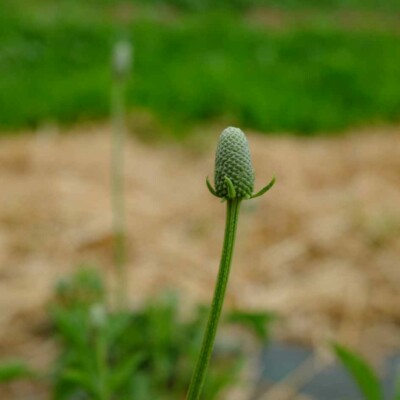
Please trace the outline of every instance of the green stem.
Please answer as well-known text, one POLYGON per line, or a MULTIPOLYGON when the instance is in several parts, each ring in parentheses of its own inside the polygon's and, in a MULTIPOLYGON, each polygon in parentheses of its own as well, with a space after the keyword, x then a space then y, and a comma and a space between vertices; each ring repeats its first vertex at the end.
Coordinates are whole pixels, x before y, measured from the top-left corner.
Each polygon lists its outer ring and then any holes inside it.
POLYGON ((95 332, 95 353, 97 365, 97 376, 98 380, 97 388, 98 392, 97 395, 98 400, 109 400, 110 396, 108 384, 108 376, 107 353, 107 343, 105 335, 104 328, 101 328, 95 332))
POLYGON ((237 199, 227 200, 227 208, 224 240, 219 270, 212 303, 207 325, 203 340, 202 345, 188 391, 187 400, 199 400, 202 389, 204 385, 207 370, 213 349, 218 325, 224 300, 229 275, 233 252, 237 228, 240 205, 241 199, 237 199))
POLYGON ((114 241, 114 260, 117 271, 117 304, 121 308, 126 304, 126 270, 125 266, 126 258, 125 233, 125 215, 124 192, 123 170, 124 164, 125 119, 124 89, 125 89, 124 81, 116 77, 113 84, 112 103, 113 132, 112 149, 112 162, 111 166, 112 176, 112 198, 114 241))

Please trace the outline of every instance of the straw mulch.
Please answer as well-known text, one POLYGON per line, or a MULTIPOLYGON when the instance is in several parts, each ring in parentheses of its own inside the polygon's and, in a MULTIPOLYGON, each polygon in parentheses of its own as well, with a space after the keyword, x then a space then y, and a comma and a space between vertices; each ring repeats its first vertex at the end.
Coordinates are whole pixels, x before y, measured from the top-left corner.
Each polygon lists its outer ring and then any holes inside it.
MULTIPOLYGON (((256 172, 256 188, 262 187, 275 173, 277 185, 267 196, 243 204, 235 257, 226 303, 227 307, 273 310, 282 316, 274 329, 277 337, 318 346, 333 338, 378 355, 400 347, 400 135, 396 129, 378 129, 331 138, 306 139, 248 134, 256 172)), ((46 305, 51 297, 55 282, 84 263, 93 263, 112 277, 112 241, 110 193, 110 130, 108 126, 90 126, 72 129, 61 136, 53 129, 45 129, 35 134, 0 140, 0 356, 24 356, 37 366, 46 365, 55 345, 47 339, 46 305)), ((205 189, 205 176, 213 173, 214 148, 218 135, 216 130, 206 142, 199 137, 184 145, 165 143, 150 144, 131 137, 126 144, 126 222, 128 233, 128 276, 129 300, 133 307, 169 288, 179 291, 185 305, 210 299, 217 270, 224 223, 224 206, 205 189)))

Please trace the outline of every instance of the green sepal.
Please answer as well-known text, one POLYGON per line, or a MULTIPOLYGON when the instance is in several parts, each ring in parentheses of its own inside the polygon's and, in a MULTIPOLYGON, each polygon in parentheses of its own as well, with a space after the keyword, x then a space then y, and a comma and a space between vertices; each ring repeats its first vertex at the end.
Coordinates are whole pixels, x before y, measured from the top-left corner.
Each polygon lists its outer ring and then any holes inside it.
POLYGON ((225 176, 224 179, 225 183, 227 187, 228 193, 228 198, 230 199, 234 199, 236 196, 236 191, 234 187, 232 182, 228 176, 225 176))
POLYGON ((207 176, 206 180, 206 184, 208 189, 213 196, 214 194, 214 196, 219 198, 219 197, 210 182, 208 176, 207 176))
POLYGON ((276 179, 274 176, 271 181, 263 188, 258 192, 255 194, 254 194, 249 198, 251 199, 262 196, 264 194, 271 189, 274 185, 276 181, 276 179))

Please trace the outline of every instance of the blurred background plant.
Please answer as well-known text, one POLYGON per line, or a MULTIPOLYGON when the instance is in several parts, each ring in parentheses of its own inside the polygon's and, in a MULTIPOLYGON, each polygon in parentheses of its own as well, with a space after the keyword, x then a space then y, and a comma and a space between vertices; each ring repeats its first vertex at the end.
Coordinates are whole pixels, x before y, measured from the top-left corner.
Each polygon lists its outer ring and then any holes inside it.
MULTIPOLYGON (((48 371, 33 371, 22 361, 3 362, 0 366, 0 384, 23 379, 50 380, 54 399, 92 399, 103 400, 116 398, 144 400, 151 399, 184 399, 188 387, 192 369, 200 344, 207 315, 207 307, 201 306, 182 319, 182 307, 177 297, 172 293, 153 299, 141 308, 133 311, 122 310, 110 312, 104 283, 96 270, 83 268, 73 276, 65 279, 59 283, 50 309, 51 317, 51 335, 55 336, 59 344, 60 354, 48 371)), ((216 399, 239 379, 241 370, 249 358, 246 354, 248 347, 243 341, 243 335, 230 336, 227 340, 219 340, 204 392, 204 398, 216 399)), ((240 327, 249 334, 260 344, 264 345, 268 337, 268 325, 273 319, 272 314, 237 311, 232 311, 225 316, 224 325, 240 327)))
POLYGON ((126 276, 126 247, 125 216, 126 210, 124 200, 124 146, 126 138, 126 86, 130 75, 132 64, 132 46, 130 42, 121 38, 114 46, 112 58, 112 70, 113 76, 111 102, 111 109, 113 129, 112 142, 111 166, 112 186, 111 192, 112 198, 114 241, 114 260, 118 284, 117 294, 119 307, 125 308, 127 299, 126 276))
MULTIPOLYGON (((339 344, 334 344, 334 350, 336 355, 354 380, 362 394, 365 400, 384 400, 384 389, 376 373, 366 360, 355 352, 339 344)), ((394 389, 393 400, 398 400, 400 397, 400 387, 398 383, 394 389)))

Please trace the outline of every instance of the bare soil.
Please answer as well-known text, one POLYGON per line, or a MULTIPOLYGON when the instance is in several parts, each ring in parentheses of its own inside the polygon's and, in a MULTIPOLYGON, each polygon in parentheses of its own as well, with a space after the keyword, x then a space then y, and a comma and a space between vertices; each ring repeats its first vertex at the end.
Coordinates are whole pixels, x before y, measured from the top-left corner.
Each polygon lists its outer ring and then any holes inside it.
MULTIPOLYGON (((400 347, 400 132, 394 127, 345 134, 341 136, 309 139, 248 134, 255 165, 257 187, 262 187, 275 173, 277 185, 267 196, 243 204, 235 257, 226 303, 227 307, 275 310, 281 317, 275 328, 277 337, 319 346, 334 338, 371 354, 383 355, 400 347)), ((55 282, 84 263, 92 263, 112 276, 112 243, 110 187, 110 128, 106 126, 89 126, 71 129, 61 135, 50 129, 16 138, 0 140, 0 357, 23 356, 38 367, 46 365, 56 349, 46 333, 46 306, 51 298, 55 282)), ((224 224, 224 205, 210 195, 205 186, 205 175, 212 175, 214 148, 218 135, 218 131, 199 149, 198 144, 145 143, 132 135, 126 143, 126 171, 125 175, 128 241, 128 271, 129 301, 133 306, 170 288, 177 290, 186 305, 210 300, 217 271, 224 224)), ((20 399, 28 388, 18 387, 20 399)))

